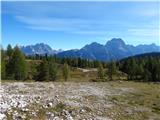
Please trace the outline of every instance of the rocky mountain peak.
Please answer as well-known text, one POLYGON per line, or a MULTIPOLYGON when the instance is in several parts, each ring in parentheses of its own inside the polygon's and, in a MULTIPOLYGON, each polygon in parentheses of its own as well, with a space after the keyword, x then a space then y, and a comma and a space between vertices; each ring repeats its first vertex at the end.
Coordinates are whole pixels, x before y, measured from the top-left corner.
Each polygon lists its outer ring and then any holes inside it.
POLYGON ((115 46, 116 47, 121 46, 125 46, 126 45, 124 41, 120 38, 114 38, 112 39, 106 43, 106 46, 115 46))

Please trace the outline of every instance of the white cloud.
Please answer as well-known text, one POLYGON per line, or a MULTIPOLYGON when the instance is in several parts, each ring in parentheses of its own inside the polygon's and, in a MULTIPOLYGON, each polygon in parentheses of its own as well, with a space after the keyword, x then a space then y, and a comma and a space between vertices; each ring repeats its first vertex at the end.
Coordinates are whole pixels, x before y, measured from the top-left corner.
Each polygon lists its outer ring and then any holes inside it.
POLYGON ((23 16, 16 16, 16 19, 21 22, 28 25, 26 25, 28 28, 40 30, 56 31, 64 31, 73 30, 73 26, 72 28, 71 25, 69 21, 70 20, 55 19, 57 18, 53 19, 55 18, 35 18, 23 16))
MULTIPOLYGON (((41 17, 34 17, 20 16, 16 16, 16 19, 21 22, 25 24, 25 28, 26 27, 30 29, 40 30, 49 31, 60 31, 69 33, 74 34, 93 35, 104 36, 104 35, 116 33, 116 30, 113 30, 114 31, 107 29, 108 24, 109 25, 112 26, 112 23, 114 27, 117 24, 121 26, 123 26, 126 24, 113 21, 110 23, 105 24, 107 23, 104 21, 100 21, 84 19, 76 19, 72 18, 69 19, 65 18, 41 17)), ((137 36, 146 37, 158 37, 160 33, 159 34, 159 29, 154 27, 153 25, 147 25, 141 28, 130 28, 131 26, 125 26, 125 28, 129 28, 126 32, 127 35, 137 36)), ((118 31, 123 34, 125 32, 117 30, 118 31)))
POLYGON ((16 19, 21 22, 27 25, 26 26, 26 27, 32 29, 40 30, 55 31, 61 31, 75 34, 96 35, 105 35, 107 33, 106 30, 102 30, 104 26, 104 21, 99 21, 83 19, 71 19, 53 18, 44 18, 46 17, 41 18, 21 16, 16 16, 16 19))

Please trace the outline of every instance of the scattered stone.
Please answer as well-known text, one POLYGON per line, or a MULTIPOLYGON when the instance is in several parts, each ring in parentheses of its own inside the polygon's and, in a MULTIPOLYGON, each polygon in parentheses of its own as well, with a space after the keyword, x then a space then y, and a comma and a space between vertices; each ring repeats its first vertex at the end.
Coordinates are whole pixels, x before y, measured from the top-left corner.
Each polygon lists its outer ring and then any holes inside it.
POLYGON ((52 119, 55 120, 62 120, 57 116, 56 116, 52 119))
POLYGON ((23 113, 24 112, 28 112, 30 110, 27 108, 22 108, 23 113))
POLYGON ((14 111, 12 115, 13 116, 13 120, 21 120, 26 118, 26 116, 21 114, 16 111, 14 111))
POLYGON ((54 113, 48 112, 46 114, 48 120, 50 120, 54 119, 54 115, 55 117, 54 113))
POLYGON ((129 115, 133 114, 133 111, 131 109, 127 108, 125 110, 126 114, 130 114, 129 115))
POLYGON ((7 118, 5 114, 0 113, 0 120, 7 120, 7 118))
POLYGON ((82 114, 87 111, 83 109, 80 109, 79 113, 82 114))
POLYGON ((53 104, 50 102, 49 104, 48 102, 48 107, 52 107, 53 104))
POLYGON ((34 116, 36 116, 36 112, 32 112, 30 113, 34 116))
POLYGON ((22 119, 26 119, 26 116, 24 115, 21 116, 22 119))
MULTIPOLYGON (((2 83, 0 90, 0 120, 7 120, 5 112, 6 113, 14 118, 11 119, 16 120, 21 119, 26 119, 28 113, 31 117, 38 116, 38 113, 41 112, 41 109, 44 109, 46 113, 45 115, 47 120, 74 120, 72 119, 79 120, 85 119, 88 120, 110 120, 105 115, 106 111, 116 105, 120 101, 112 101, 108 100, 108 96, 117 95, 125 95, 124 93, 136 92, 134 89, 127 88, 121 89, 121 87, 112 86, 106 83, 78 83, 66 82, 62 83, 54 82, 53 83, 49 82, 44 82, 22 83, 17 82, 13 83, 2 83), (85 96, 95 96, 96 99, 86 99, 85 96), (63 104, 58 106, 55 106, 59 103, 63 104), (63 105, 65 103, 65 108, 63 105)), ((131 114, 137 112, 141 112, 146 111, 152 113, 145 108, 141 108, 137 107, 131 109, 129 105, 129 109, 126 109, 125 114, 131 114)), ((115 117, 120 116, 120 113, 113 111, 115 112, 107 113, 108 116, 114 119, 115 117)))

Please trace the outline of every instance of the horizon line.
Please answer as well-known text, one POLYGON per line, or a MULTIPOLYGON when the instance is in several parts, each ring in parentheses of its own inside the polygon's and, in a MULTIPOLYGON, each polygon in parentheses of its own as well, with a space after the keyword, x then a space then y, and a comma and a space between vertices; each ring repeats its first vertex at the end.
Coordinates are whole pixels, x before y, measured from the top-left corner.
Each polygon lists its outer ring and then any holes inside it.
POLYGON ((123 39, 119 38, 113 38, 111 39, 106 41, 106 43, 104 44, 94 41, 89 43, 87 43, 79 48, 64 49, 61 48, 55 49, 54 48, 53 46, 48 44, 44 42, 38 42, 33 44, 19 45, 18 43, 15 45, 9 43, 9 44, 6 44, 8 45, 5 47, 3 47, 2 40, 0 46, 2 47, 0 48, 6 49, 7 47, 9 45, 11 45, 13 49, 15 46, 21 47, 34 46, 38 44, 42 44, 47 45, 52 48, 52 50, 62 50, 66 51, 69 50, 73 50, 77 49, 77 50, 81 49, 87 45, 89 45, 93 43, 96 43, 104 46, 105 44, 106 46, 107 42, 112 41, 114 39, 121 39, 125 44, 126 45, 130 45, 136 47, 142 45, 155 45, 160 47, 160 44, 153 43, 147 44, 143 43, 145 44, 140 43, 142 44, 133 45, 133 44, 126 43, 123 39))

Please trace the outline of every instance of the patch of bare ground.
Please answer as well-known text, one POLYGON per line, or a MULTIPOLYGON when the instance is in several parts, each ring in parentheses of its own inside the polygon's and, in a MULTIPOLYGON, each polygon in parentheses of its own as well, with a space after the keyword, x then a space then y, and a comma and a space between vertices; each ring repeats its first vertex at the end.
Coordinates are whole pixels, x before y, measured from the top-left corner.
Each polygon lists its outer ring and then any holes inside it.
POLYGON ((89 120, 123 120, 127 119, 132 120, 143 120, 141 119, 150 120, 158 120, 160 117, 160 111, 158 106, 160 106, 160 97, 158 93, 160 89, 160 85, 154 84, 138 83, 123 81, 125 82, 77 82, 79 83, 71 82, 29 82, 31 83, 24 82, 20 82, 6 83, 8 82, 1 83, 1 87, 0 91, 1 93, 0 100, 0 119, 5 120, 19 120, 23 119, 30 120, 28 119, 35 120, 76 120, 80 119, 89 120))

